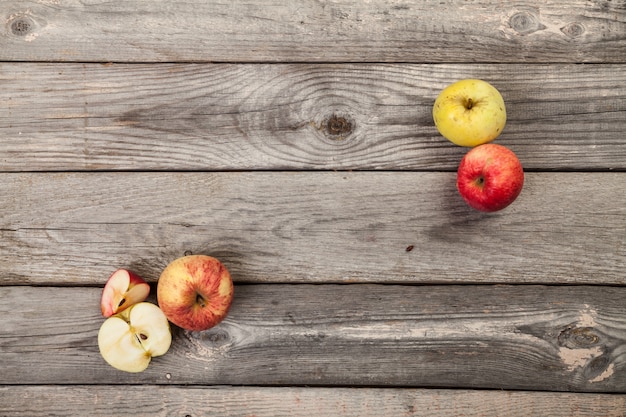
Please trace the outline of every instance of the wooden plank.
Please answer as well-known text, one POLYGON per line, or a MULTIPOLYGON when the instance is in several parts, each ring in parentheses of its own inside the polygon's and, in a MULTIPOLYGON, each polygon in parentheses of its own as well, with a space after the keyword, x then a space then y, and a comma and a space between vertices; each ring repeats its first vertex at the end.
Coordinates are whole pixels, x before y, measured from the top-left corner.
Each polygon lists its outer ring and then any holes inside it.
POLYGON ((252 172, 208 173, 115 173, 1 174, 0 185, 0 283, 21 285, 29 283, 40 285, 99 284, 118 266, 132 269, 154 282, 168 262, 188 252, 210 254, 224 260, 237 282, 359 282, 406 283, 448 282, 471 283, 570 283, 625 284, 626 202, 626 173, 527 173, 523 192, 513 205, 500 212, 485 215, 466 206, 455 189, 455 173, 417 172, 252 172))
POLYGON ((141 417, 210 415, 217 417, 238 417, 242 416, 275 417, 345 416, 373 417, 390 416, 419 417, 442 417, 455 416, 478 417, 599 417, 622 417, 626 411, 626 395, 567 393, 402 389, 297 388, 213 387, 123 386, 5 386, 0 388, 0 414, 6 417, 19 416, 41 417, 78 415, 88 409, 91 417, 119 415, 130 415, 141 417))
POLYGON ((113 4, 106 0, 30 1, 4 0, 2 10, 4 28, 0 41, 0 60, 37 61, 161 62, 166 61, 251 61, 452 62, 624 62, 626 58, 626 15, 623 0, 526 1, 523 5, 510 0, 495 3, 486 0, 441 2, 437 0, 411 1, 376 0, 365 2, 350 0, 327 2, 308 0, 288 3, 278 0, 213 1, 207 2, 200 0, 180 2, 130 0, 113 4))
POLYGON ((475 77, 488 80, 500 89, 508 106, 508 124, 498 141, 516 151, 527 169, 552 170, 626 170, 626 65, 219 65, 109 65, 0 63, 0 171, 98 170, 271 170, 280 169, 455 170, 466 149, 454 146, 438 134, 431 117, 432 104, 443 87, 458 79, 475 77))
POLYGON ((173 345, 166 355, 154 359, 146 371, 139 374, 126 374, 108 366, 99 356, 96 335, 103 320, 99 311, 100 288, 70 287, 0 287, 0 311, 3 321, 0 343, 0 384, 115 384, 356 386, 473 388, 626 393, 626 317, 623 306, 626 299, 626 288, 594 286, 404 286, 360 284, 344 285, 237 285, 235 299, 227 320, 206 332, 185 332, 175 328, 173 345), (54 309, 46 308, 52 301, 54 309))

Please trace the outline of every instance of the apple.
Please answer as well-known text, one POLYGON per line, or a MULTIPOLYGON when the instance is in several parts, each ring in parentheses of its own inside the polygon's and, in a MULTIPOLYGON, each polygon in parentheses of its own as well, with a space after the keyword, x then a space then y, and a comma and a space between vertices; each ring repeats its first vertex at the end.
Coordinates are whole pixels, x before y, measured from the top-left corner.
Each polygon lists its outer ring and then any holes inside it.
POLYGON ((105 361, 115 368, 127 372, 141 372, 147 368, 152 357, 163 355, 169 350, 172 340, 169 322, 159 307, 154 304, 146 302, 140 302, 117 314, 106 319, 100 328, 98 335, 98 344, 100 352, 105 361))
POLYGON ((200 331, 208 329, 216 325, 226 317, 233 298, 234 287, 229 271, 218 259, 205 255, 188 255, 172 261, 161 273, 157 286, 157 299, 159 305, 169 320, 176 325, 184 329, 194 331, 200 331))
POLYGON ((489 143, 472 148, 462 159, 457 170, 457 188, 463 199, 472 207, 480 211, 491 212, 500 210, 511 204, 518 196, 522 189, 524 181, 524 174, 522 165, 514 152, 502 145, 489 143))
POLYGON ((504 101, 498 90, 486 81, 475 79, 464 79, 451 84, 442 91, 436 99, 433 108, 433 119, 438 130, 446 139, 460 146, 472 147, 492 141, 498 137, 505 127, 506 121, 506 111, 504 101))
POLYGON ((111 275, 106 283, 102 293, 101 302, 101 312, 104 317, 109 317, 126 309, 134 304, 141 302, 147 299, 150 291, 150 286, 142 278, 130 271, 123 269, 118 269, 111 275))

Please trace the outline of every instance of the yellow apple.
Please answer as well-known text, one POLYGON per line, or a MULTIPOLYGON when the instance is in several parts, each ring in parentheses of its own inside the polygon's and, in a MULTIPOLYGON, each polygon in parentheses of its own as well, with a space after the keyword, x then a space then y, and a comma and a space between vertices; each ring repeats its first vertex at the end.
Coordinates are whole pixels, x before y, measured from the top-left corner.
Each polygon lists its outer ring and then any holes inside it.
POLYGON ((123 371, 136 373, 145 370, 153 357, 163 355, 169 350, 172 338, 168 320, 158 306, 147 302, 140 302, 105 320, 98 333, 98 344, 100 352, 105 361, 115 368, 123 371))
POLYGON ((442 91, 436 99, 433 108, 433 119, 438 130, 446 139, 460 146, 473 147, 492 141, 498 137, 506 125, 506 111, 504 101, 499 91, 493 86, 485 81, 477 79, 464 79, 451 84, 442 91))
POLYGON ((158 281, 157 290, 158 304, 171 322, 184 329, 194 331, 206 330, 216 325, 226 317, 233 298, 234 287, 229 271, 218 259, 204 255, 189 255, 174 260, 163 270, 158 281))

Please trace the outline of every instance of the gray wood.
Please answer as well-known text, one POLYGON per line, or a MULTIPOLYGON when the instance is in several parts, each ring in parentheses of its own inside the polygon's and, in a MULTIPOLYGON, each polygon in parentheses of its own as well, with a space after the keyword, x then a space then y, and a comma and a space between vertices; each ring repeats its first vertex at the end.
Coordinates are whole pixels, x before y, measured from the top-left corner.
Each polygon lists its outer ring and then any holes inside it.
POLYGON ((134 270, 154 282, 167 263, 186 253, 208 253, 221 259, 228 266, 237 282, 350 282, 569 283, 625 284, 626 202, 626 173, 527 173, 523 192, 511 206, 497 213, 483 214, 468 207, 456 192, 455 173, 417 172, 256 172, 204 173, 118 173, 1 174, 0 181, 0 284, 89 285, 100 283, 115 269, 123 266, 134 270))
POLYGON ((0 313, 3 319, 0 349, 0 384, 136 384, 385 386, 508 389, 626 393, 626 318, 624 314, 626 288, 591 286, 408 286, 359 284, 347 285, 261 285, 236 285, 234 302, 226 321, 206 332, 185 332, 174 327, 172 347, 166 355, 154 359, 146 371, 139 374, 125 374, 107 365, 98 354, 96 335, 103 320, 99 310, 100 288, 60 287, 0 287, 0 313), (52 299, 54 311, 48 308, 52 299))
POLYGON ((626 412, 626 141, 626 0, 514 1, 461 0, 205 1, 0 0, 0 416, 108 415, 185 416, 449 416, 624 416, 626 412), (168 262, 187 253, 206 253, 224 260, 236 280, 235 301, 227 320, 210 331, 193 333, 175 328, 171 352, 154 360, 146 372, 132 376, 109 367, 99 355, 96 336, 103 320, 98 309, 103 284, 114 269, 125 266, 146 278, 155 290, 157 277, 168 262), (526 185, 518 201, 504 211, 488 215, 469 209, 455 192, 455 169, 466 149, 449 144, 434 128, 430 110, 438 91, 455 80, 470 77, 488 79, 504 94, 509 122, 498 142, 516 151, 527 170, 526 185))
POLYGON ((0 34, 0 60, 37 61, 126 61, 130 62, 197 61, 257 61, 479 62, 624 62, 626 55, 626 18, 623 0, 526 1, 522 4, 512 1, 397 1, 377 0, 365 2, 354 0, 323 2, 308 0, 287 3, 279 0, 247 1, 196 1, 174 2, 168 0, 111 2, 105 1, 53 0, 29 1, 3 0, 2 5, 3 30, 0 34))
POLYGON ((269 170, 282 169, 455 170, 466 148, 457 147, 439 135, 432 120, 432 104, 442 88, 456 80, 471 77, 487 79, 500 89, 507 104, 508 124, 497 142, 508 146, 517 153, 527 169, 552 170, 626 170, 626 65, 225 65, 109 65, 0 63, 0 171, 94 170, 269 170))
POLYGON ((398 416, 411 417, 444 417, 455 416, 478 417, 599 417, 622 417, 626 411, 626 395, 534 392, 476 391, 459 390, 312 388, 287 387, 283 388, 235 387, 175 387, 146 385, 148 386, 0 386, 0 414, 6 417, 18 416, 45 417, 81 415, 87 410, 92 417, 120 415, 144 416, 148 417, 191 416, 239 417, 243 416, 270 417, 352 416, 364 417, 398 416))

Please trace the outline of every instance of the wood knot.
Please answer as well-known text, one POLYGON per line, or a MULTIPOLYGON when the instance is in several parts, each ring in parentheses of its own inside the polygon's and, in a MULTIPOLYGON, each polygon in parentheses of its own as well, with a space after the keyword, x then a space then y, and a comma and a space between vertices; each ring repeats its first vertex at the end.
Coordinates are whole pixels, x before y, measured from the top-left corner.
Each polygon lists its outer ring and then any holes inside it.
POLYGON ((509 22, 510 27, 518 33, 522 35, 527 35, 546 28, 545 26, 540 23, 536 16, 528 12, 518 12, 514 14, 510 17, 509 22))
POLYGON ((325 130, 327 135, 332 138, 336 140, 341 140, 345 138, 352 133, 353 129, 353 122, 347 119, 346 117, 334 114, 328 118, 325 123, 325 130))
POLYGON ((227 330, 220 328, 213 328, 201 333, 199 337, 201 338, 204 343, 209 345, 215 348, 224 346, 232 344, 231 336, 227 330))
POLYGON ((11 31, 14 35, 22 37, 27 35, 33 31, 35 24, 31 19, 25 16, 21 16, 16 18, 12 21, 10 25, 11 31))
POLYGON ((601 355, 590 360, 585 369, 584 370, 585 376, 589 379, 594 378, 601 374, 608 369, 611 363, 611 359, 609 355, 605 353, 601 355))
POLYGON ((571 38, 575 38, 579 37, 583 35, 585 31, 585 27, 582 24, 574 22, 565 26, 560 29, 563 34, 571 38))
POLYGON ((571 349, 577 349, 589 347, 596 345, 600 342, 600 337, 592 331, 595 329, 588 327, 575 327, 569 326, 558 335, 558 345, 571 349))

